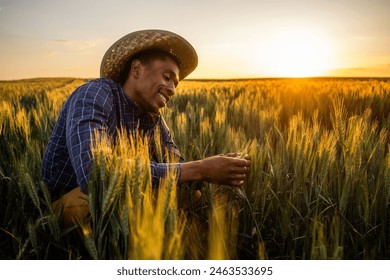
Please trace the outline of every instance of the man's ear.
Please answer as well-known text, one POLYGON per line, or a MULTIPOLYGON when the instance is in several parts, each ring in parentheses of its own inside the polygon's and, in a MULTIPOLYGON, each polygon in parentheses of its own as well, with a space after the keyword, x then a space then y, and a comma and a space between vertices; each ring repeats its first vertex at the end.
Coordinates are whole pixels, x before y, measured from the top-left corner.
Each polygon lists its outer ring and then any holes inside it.
POLYGON ((138 78, 140 75, 142 68, 142 64, 140 60, 139 59, 135 59, 132 63, 130 71, 131 75, 135 78, 138 78))

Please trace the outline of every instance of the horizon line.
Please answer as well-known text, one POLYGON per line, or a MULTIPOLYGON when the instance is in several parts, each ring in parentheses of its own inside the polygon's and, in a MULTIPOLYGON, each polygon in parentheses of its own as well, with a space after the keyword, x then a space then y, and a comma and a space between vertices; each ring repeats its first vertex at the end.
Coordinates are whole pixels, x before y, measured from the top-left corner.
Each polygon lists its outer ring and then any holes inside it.
MULTIPOLYGON (((224 78, 186 78, 181 81, 242 81, 246 80, 277 79, 390 79, 390 76, 333 76, 305 76, 301 77, 277 76, 252 77, 240 77, 234 78, 230 77, 224 78)), ((32 80, 47 79, 71 79, 92 80, 101 78, 99 77, 94 77, 60 76, 50 77, 38 76, 36 77, 25 78, 5 79, 0 79, 0 82, 11 82, 32 80)))

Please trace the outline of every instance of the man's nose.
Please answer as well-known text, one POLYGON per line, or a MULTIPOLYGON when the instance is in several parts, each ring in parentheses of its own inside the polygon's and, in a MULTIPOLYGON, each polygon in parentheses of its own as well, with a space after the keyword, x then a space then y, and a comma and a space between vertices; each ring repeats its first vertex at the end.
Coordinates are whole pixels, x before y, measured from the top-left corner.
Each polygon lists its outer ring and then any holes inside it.
POLYGON ((176 91, 175 84, 173 82, 169 82, 167 85, 167 88, 166 86, 169 95, 172 96, 174 95, 176 91))

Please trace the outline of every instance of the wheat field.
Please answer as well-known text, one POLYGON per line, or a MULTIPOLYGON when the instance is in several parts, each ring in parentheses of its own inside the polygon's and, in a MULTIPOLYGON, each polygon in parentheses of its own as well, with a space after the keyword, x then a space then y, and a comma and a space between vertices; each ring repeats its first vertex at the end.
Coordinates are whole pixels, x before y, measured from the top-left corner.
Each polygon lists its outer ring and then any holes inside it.
MULTIPOLYGON (((90 218, 71 228, 63 229, 61 225, 61 212, 54 211, 46 188, 40 179, 40 167, 43 153, 60 110, 68 95, 87 80, 67 78, 0 81, 0 259, 289 259, 390 259, 390 79, 360 79, 322 78, 300 79, 214 80, 187 80, 180 84, 176 95, 162 112, 176 142, 186 160, 194 160, 221 153, 236 152, 248 153, 252 159, 251 172, 242 189, 204 183, 177 185, 172 172, 162 181, 158 197, 151 187, 147 140, 121 135, 115 147, 106 138, 93 143, 94 167, 88 187, 90 218), (188 198, 195 187, 201 190, 203 199, 195 205, 188 203, 188 198), (38 196, 37 187, 43 188, 43 196, 38 196)), ((160 146, 160 157, 171 159, 160 146)))

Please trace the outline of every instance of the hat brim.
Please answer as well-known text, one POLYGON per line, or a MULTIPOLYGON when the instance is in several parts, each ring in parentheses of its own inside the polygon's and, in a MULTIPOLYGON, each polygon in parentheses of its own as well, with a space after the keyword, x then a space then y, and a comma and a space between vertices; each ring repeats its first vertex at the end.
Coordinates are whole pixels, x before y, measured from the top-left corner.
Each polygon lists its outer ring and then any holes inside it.
POLYGON ((116 82, 119 82, 121 73, 127 61, 133 56, 143 51, 151 49, 158 49, 167 52, 175 58, 178 64, 179 70, 179 79, 182 80, 192 72, 197 66, 198 62, 198 58, 195 50, 190 43, 180 36, 172 32, 161 30, 143 30, 139 31, 133 32, 123 37, 113 44, 106 52, 102 60, 100 70, 100 77, 110 78, 116 82))

